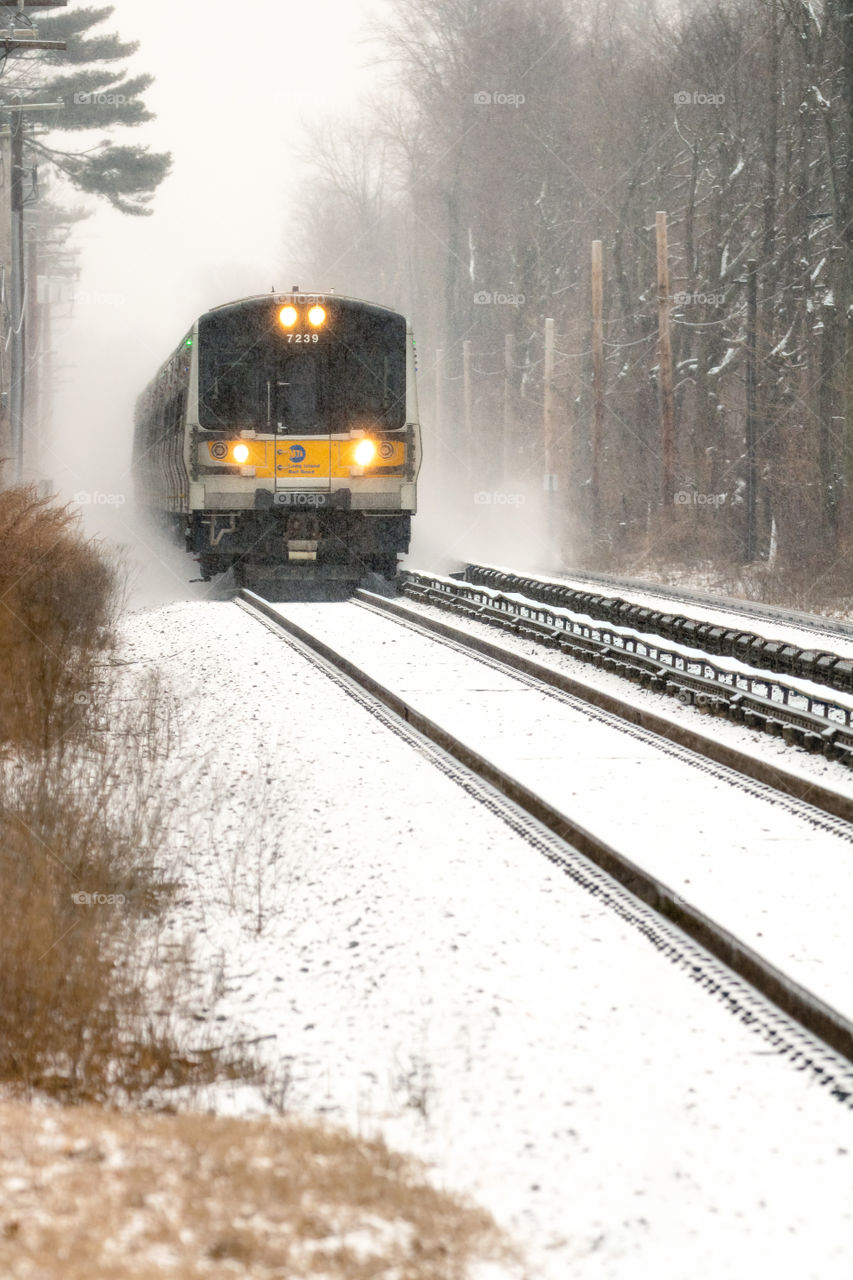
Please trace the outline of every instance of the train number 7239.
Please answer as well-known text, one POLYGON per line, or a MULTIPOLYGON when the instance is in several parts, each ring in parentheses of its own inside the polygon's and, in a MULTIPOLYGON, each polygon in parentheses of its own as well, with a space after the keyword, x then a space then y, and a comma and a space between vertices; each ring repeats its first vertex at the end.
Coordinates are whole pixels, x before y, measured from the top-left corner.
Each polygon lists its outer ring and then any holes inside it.
POLYGON ((319 333, 289 333, 286 335, 288 343, 319 343, 319 333))

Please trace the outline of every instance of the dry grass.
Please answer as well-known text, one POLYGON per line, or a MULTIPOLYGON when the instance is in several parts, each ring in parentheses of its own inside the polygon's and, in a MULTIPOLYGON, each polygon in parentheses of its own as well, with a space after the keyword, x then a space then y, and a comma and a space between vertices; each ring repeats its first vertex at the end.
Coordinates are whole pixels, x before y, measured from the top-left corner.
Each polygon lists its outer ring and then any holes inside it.
POLYGON ((111 684, 103 682, 95 705, 111 706, 110 722, 90 738, 80 736, 16 761, 0 761, 0 1082, 75 1100, 138 1097, 152 1090, 258 1073, 239 1055, 211 1053, 203 1044, 191 1053, 168 1017, 154 1017, 151 1009, 181 1005, 181 989, 194 981, 182 950, 171 950, 165 964, 156 949, 157 917, 169 902, 178 870, 161 862, 167 823, 180 783, 169 775, 168 746, 172 731, 167 702, 149 680, 136 684, 136 696, 119 703, 111 684))
POLYGON ((463 1280, 474 1260, 515 1261, 489 1215, 429 1185, 416 1165, 390 1152, 384 1144, 305 1124, 245 1121, 198 1116, 122 1115, 90 1107, 31 1111, 13 1103, 0 1103, 0 1182, 6 1189, 0 1215, 0 1273, 13 1279, 38 1276, 38 1280, 139 1280, 173 1274, 185 1280, 211 1276, 317 1278, 328 1280, 463 1280))
POLYGON ((84 540, 73 517, 24 488, 0 492, 0 750, 0 1082, 30 1092, 38 1089, 70 1100, 139 1097, 159 1089, 259 1073, 241 1056, 200 1044, 191 1053, 168 1016, 155 1016, 152 1009, 179 1003, 179 988, 193 980, 180 949, 161 965, 152 924, 174 888, 175 869, 161 865, 168 816, 180 783, 169 774, 174 717, 156 678, 116 681, 111 663, 111 628, 122 599, 118 574, 102 557, 97 544, 84 540))
POLYGON ((117 573, 95 542, 85 539, 76 516, 70 510, 38 497, 35 488, 23 486, 0 491, 0 643, 0 744, 11 743, 20 748, 44 747, 62 740, 75 728, 86 710, 98 655, 109 642, 110 632, 120 601, 117 573))

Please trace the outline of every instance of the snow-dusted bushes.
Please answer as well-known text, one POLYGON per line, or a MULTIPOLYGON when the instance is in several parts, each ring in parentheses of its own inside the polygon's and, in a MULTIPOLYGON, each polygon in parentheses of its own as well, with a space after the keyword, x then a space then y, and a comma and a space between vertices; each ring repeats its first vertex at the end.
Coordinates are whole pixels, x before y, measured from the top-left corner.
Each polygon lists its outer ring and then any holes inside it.
POLYGON ((249 1064, 226 1060, 228 1053, 185 1050, 168 1016, 152 1017, 152 1005, 162 1010, 190 979, 181 947, 170 948, 166 964, 155 963, 158 913, 169 898, 176 871, 162 862, 166 818, 181 783, 169 774, 168 760, 173 730, 170 705, 155 677, 121 677, 111 652, 113 623, 121 603, 120 576, 95 543, 84 539, 72 514, 21 487, 0 494, 0 903, 0 1081, 78 1099, 137 1094, 148 1089, 254 1071, 249 1064))

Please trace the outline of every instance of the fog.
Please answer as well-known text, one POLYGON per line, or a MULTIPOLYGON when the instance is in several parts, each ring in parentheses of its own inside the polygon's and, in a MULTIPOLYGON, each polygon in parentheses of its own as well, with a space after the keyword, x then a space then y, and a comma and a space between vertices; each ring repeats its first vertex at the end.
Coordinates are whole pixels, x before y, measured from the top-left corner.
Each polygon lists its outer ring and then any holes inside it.
MULTIPOLYGON (((54 337, 58 374, 51 435, 44 443, 41 470, 64 498, 87 495, 83 508, 90 527, 134 546, 144 562, 143 580, 154 590, 155 566, 164 591, 182 595, 193 563, 179 553, 173 557, 133 523, 129 468, 135 398, 194 318, 206 308, 249 294, 315 282, 296 280, 289 244, 312 211, 298 206, 306 126, 321 115, 346 113, 377 80, 367 23, 378 7, 364 0, 324 0, 308 5, 262 0, 243 7, 221 0, 185 0, 178 6, 152 5, 145 0, 125 0, 104 26, 141 45, 129 68, 156 76, 145 100, 158 119, 135 130, 115 131, 118 138, 173 152, 173 171, 155 195, 150 218, 122 216, 102 202, 88 201, 94 215, 76 227, 72 243, 81 251, 73 307, 57 306, 54 337)), ((65 203, 82 204, 77 193, 64 192, 65 203)))

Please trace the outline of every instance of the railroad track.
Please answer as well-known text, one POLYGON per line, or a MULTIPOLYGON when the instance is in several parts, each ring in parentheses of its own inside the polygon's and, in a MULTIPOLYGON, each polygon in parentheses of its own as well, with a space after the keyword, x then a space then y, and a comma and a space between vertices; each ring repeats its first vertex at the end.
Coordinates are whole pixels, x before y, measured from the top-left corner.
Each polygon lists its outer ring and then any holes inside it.
MULTIPOLYGON (((414 702, 276 607, 245 590, 237 598, 238 605, 286 639, 395 732, 432 757, 435 763, 589 892, 606 901, 694 979, 763 1038, 770 1048, 811 1073, 836 1099, 853 1108, 853 1023, 655 876, 419 709, 414 702)), ((456 629, 427 621, 396 603, 361 591, 356 598, 363 607, 459 649, 528 682, 540 681, 543 693, 566 700, 570 682, 526 660, 499 650, 456 629)))
POLYGON ((853 660, 823 651, 807 651, 747 632, 739 632, 684 616, 662 614, 635 604, 471 565, 464 580, 416 571, 403 571, 399 583, 400 594, 501 627, 691 705, 706 714, 727 718, 853 768, 853 698, 839 699, 816 685, 853 693, 853 660), (731 656, 737 665, 723 666, 704 653, 731 656), (658 634, 677 640, 680 647, 668 647, 657 640, 658 634), (773 673, 790 670, 793 680, 773 673))
POLYGON ((671 600, 674 604, 687 603, 710 608, 719 612, 730 612, 799 629, 808 635, 833 640, 853 640, 853 624, 778 606, 705 592, 695 589, 674 588, 644 580, 623 577, 587 570, 571 569, 561 576, 567 580, 567 585, 578 581, 601 587, 617 595, 623 592, 671 600))

